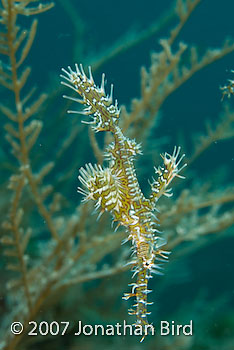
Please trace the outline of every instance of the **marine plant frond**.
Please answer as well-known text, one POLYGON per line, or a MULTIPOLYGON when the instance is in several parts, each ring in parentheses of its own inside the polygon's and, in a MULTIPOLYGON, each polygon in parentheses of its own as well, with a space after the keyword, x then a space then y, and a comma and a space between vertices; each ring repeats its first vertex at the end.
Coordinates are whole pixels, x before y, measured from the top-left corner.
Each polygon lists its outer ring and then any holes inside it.
MULTIPOLYGON (((152 53, 151 58, 151 64, 148 70, 142 66, 141 75, 141 97, 132 101, 130 111, 124 110, 124 114, 122 120, 122 125, 123 131, 131 129, 131 125, 133 132, 130 136, 134 137, 144 139, 147 134, 141 131, 148 130, 152 125, 162 105, 169 96, 189 79, 197 72, 228 54, 234 51, 234 44, 233 40, 227 39, 220 48, 208 48, 203 55, 199 54, 196 46, 191 46, 183 42, 179 42, 177 50, 174 48, 178 35, 192 12, 201 0, 193 1, 178 1, 177 4, 179 14, 178 19, 179 22, 166 38, 160 40, 161 50, 152 53)), ((224 91, 228 90, 227 86, 224 91)))
POLYGON ((26 249, 32 232, 31 228, 28 228, 25 232, 22 226, 22 220, 24 213, 23 209, 20 206, 20 202, 23 192, 25 185, 25 180, 24 176, 20 175, 19 176, 13 175, 10 180, 9 187, 14 191, 14 195, 12 199, 12 203, 11 208, 9 214, 9 218, 3 222, 2 227, 4 234, 2 234, 0 241, 7 248, 4 250, 4 254, 8 259, 7 267, 6 265, 7 270, 13 271, 18 273, 21 275, 19 277, 8 282, 9 289, 14 286, 23 287, 24 293, 29 312, 32 308, 32 298, 30 289, 30 285, 28 273, 26 249))
POLYGON ((36 15, 44 12, 49 10, 50 9, 55 5, 53 4, 55 3, 42 0, 16 0, 15 3, 15 8, 17 13, 23 15, 27 16, 36 15), (31 4, 37 3, 39 3, 35 6, 31 4))
POLYGON ((16 1, 8 0, 2 2, 1 18, 1 23, 3 30, 1 33, 1 46, 4 56, 0 68, 0 83, 12 93, 12 106, 10 107, 3 103, 0 106, 0 110, 9 120, 5 127, 7 132, 6 137, 12 148, 12 152, 18 161, 19 167, 18 173, 25 178, 25 180, 40 214, 44 219, 47 224, 49 230, 54 238, 58 240, 58 234, 53 223, 49 210, 45 204, 45 200, 49 193, 48 188, 39 185, 35 175, 32 170, 30 156, 30 152, 37 141, 42 128, 42 122, 32 118, 39 110, 46 98, 46 94, 42 94, 31 102, 31 99, 35 89, 30 90, 30 92, 24 94, 25 86, 28 81, 31 71, 30 67, 24 67, 23 64, 28 55, 34 40, 37 27, 37 20, 34 20, 29 31, 22 29, 18 22, 18 17, 22 15, 26 16, 43 12, 51 8, 53 4, 46 4, 40 3, 35 8, 34 3, 37 1, 16 1), (29 5, 34 5, 31 7, 26 7, 29 5))
POLYGON ((219 119, 215 126, 209 121, 206 122, 206 133, 199 135, 194 135, 194 150, 192 155, 186 160, 190 166, 192 162, 193 162, 206 150, 215 142, 219 141, 224 140, 230 139, 234 137, 234 113, 227 104, 224 106, 224 110, 220 114, 219 119))
POLYGON ((178 36, 181 30, 189 18, 192 13, 201 1, 202 0, 177 0, 176 3, 175 10, 177 14, 179 20, 176 26, 171 30, 170 35, 169 41, 169 45, 173 45, 172 44, 178 36))
POLYGON ((156 203, 163 194, 167 196, 171 195, 168 186, 175 176, 183 178, 179 173, 186 165, 179 166, 184 156, 179 156, 181 147, 175 148, 172 155, 166 153, 162 155, 164 167, 154 168, 159 178, 151 184, 152 193, 149 199, 145 198, 140 188, 136 174, 134 163, 135 156, 141 153, 141 148, 135 141, 125 137, 118 124, 120 113, 117 101, 113 105, 113 85, 109 96, 105 94, 104 75, 102 77, 102 82, 100 88, 96 85, 92 77, 91 68, 89 68, 89 78, 87 78, 82 66, 75 65, 74 71, 68 66, 68 70, 62 69, 65 75, 61 75, 63 80, 62 84, 77 92, 82 99, 71 97, 72 101, 85 105, 85 109, 81 111, 69 111, 67 112, 91 116, 92 121, 87 123, 91 125, 95 131, 108 131, 112 133, 114 140, 106 149, 106 159, 110 163, 107 168, 97 165, 88 164, 80 169, 79 179, 84 188, 77 188, 84 197, 84 201, 92 200, 96 202, 95 208, 100 210, 100 215, 105 211, 110 212, 115 222, 126 229, 126 237, 124 242, 132 241, 133 252, 134 258, 129 262, 132 266, 133 276, 137 276, 137 281, 133 285, 131 293, 125 293, 123 299, 135 298, 134 309, 129 310, 129 315, 135 315, 137 319, 136 324, 142 327, 149 325, 147 319, 147 305, 152 304, 147 301, 148 287, 148 281, 154 273, 161 274, 161 264, 156 261, 166 261, 168 252, 162 250, 160 240, 156 226, 154 212, 156 208, 156 203))

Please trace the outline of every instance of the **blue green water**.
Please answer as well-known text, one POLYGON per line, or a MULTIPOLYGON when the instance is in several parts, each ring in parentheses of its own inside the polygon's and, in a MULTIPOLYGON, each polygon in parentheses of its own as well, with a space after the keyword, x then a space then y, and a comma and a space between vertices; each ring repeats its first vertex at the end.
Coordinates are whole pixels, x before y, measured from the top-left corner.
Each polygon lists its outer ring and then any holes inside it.
MULTIPOLYGON (((75 63, 94 64, 97 58, 130 30, 140 34, 173 6, 173 1, 146 0, 142 2, 124 1, 71 1, 77 29, 59 0, 54 8, 38 17, 39 23, 38 30, 33 47, 26 61, 32 68, 31 82, 26 86, 30 89, 36 84, 39 91, 48 93, 52 102, 44 106, 44 130, 34 148, 33 161, 36 170, 46 161, 55 160, 55 171, 45 180, 52 183, 66 198, 62 216, 69 217, 82 197, 76 193, 78 169, 86 163, 95 161, 88 139, 87 129, 83 127, 68 152, 56 163, 62 140, 66 138, 76 123, 76 116, 68 117, 65 112, 65 101, 59 92, 61 68, 75 63), (59 177, 70 170, 71 162, 75 170, 61 181, 59 177), (54 94, 57 100, 52 100, 54 94)), ((195 242, 185 242, 175 248, 165 269, 165 276, 155 276, 150 285, 153 292, 149 297, 156 302, 151 308, 150 322, 157 324, 162 320, 173 320, 182 325, 194 320, 194 331, 191 339, 167 337, 156 339, 148 337, 141 345, 135 337, 84 336, 76 338, 69 334, 62 338, 53 337, 36 341, 36 347, 43 349, 109 349, 206 350, 234 350, 234 293, 233 264, 234 230, 233 225, 226 230, 218 229, 216 234, 209 234, 195 242)), ((171 152, 175 144, 181 145, 188 158, 193 152, 194 141, 199 143, 198 134, 205 133, 205 124, 208 119, 214 127, 226 102, 234 109, 234 96, 221 102, 222 93, 219 87, 226 84, 228 79, 234 79, 234 52, 228 55, 200 71, 168 97, 160 110, 160 124, 152 130, 142 145, 143 155, 137 163, 140 185, 147 193, 147 180, 152 174, 153 160, 159 143, 161 152, 171 152)), ((132 281, 130 271, 100 280, 95 280, 72 288, 52 305, 49 313, 42 309, 42 316, 57 318, 60 322, 64 318, 74 320, 74 312, 85 324, 114 324, 125 319, 131 322, 127 314, 128 304, 120 299, 132 281)), ((140 98, 140 68, 144 65, 148 71, 151 62, 150 55, 160 50, 159 39, 167 37, 177 20, 173 17, 158 33, 122 52, 106 62, 93 74, 98 85, 103 71, 106 75, 108 92, 110 84, 114 83, 114 95, 120 105, 125 104, 129 111, 132 98, 140 98)), ((234 39, 234 3, 229 0, 206 0, 197 6, 172 47, 173 52, 177 51, 179 40, 197 48, 201 57, 208 48, 220 48, 227 37, 234 39)), ((209 192, 222 194, 228 187, 233 194, 234 164, 234 137, 216 141, 187 170, 186 179, 175 191, 175 199, 185 189, 195 188, 191 193, 195 196, 203 186, 209 186, 209 192)), ((44 228, 37 231, 29 248, 32 259, 40 256, 40 245, 48 241, 48 231, 44 228)), ((12 301, 7 299, 5 284, 11 275, 2 272, 1 320, 3 324, 12 301)), ((106 256, 98 262, 97 267, 114 263, 118 257, 119 251, 106 256)), ((3 141, 2 152, 3 164, 8 158, 17 167, 9 149, 3 141)), ((225 212, 233 212, 233 201, 222 206, 217 213, 217 218, 225 212)), ((43 225, 34 211, 30 211, 31 219, 41 229, 43 225)), ((23 18, 20 24, 28 29, 32 18, 23 18)), ((3 181, 12 172, 8 166, 2 173, 3 181)), ((186 225, 193 225, 193 215, 187 218, 186 225)), ((201 216, 209 213, 206 208, 196 213, 201 216)), ((8 92, 1 90, 4 100, 8 98, 8 92)), ((2 271, 6 259, 0 258, 2 271)), ((27 343, 21 349, 31 348, 27 343)), ((107 231, 112 234, 109 222, 107 231)), ((209 200, 209 196, 204 195, 204 201, 209 200)), ((6 132, 1 127, 1 136, 6 132)), ((104 143, 101 136, 99 142, 104 143)), ((42 114, 37 117, 43 119, 42 114)))

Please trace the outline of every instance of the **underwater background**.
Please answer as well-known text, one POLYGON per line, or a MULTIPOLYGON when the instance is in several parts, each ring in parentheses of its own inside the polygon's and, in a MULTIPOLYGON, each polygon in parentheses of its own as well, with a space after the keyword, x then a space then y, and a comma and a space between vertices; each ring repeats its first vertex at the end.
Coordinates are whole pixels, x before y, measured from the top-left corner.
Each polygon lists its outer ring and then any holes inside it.
MULTIPOLYGON (((202 350, 234 350, 234 280, 233 276, 234 220, 234 96, 225 94, 234 79, 234 3, 228 0, 186 1, 91 1, 57 0, 49 10, 40 14, 40 1, 25 1, 1 0, 1 44, 0 75, 1 107, 0 148, 1 170, 0 201, 2 221, 0 255, 0 349, 113 349, 202 350), (60 82, 61 68, 74 67, 75 63, 82 63, 85 70, 91 65, 95 82, 100 86, 102 73, 105 73, 107 94, 113 82, 115 96, 121 109, 120 125, 125 135, 142 143, 143 156, 138 156, 135 165, 139 182, 145 195, 149 195, 150 187, 148 183, 154 172, 154 167, 161 164, 160 154, 166 152, 172 153, 175 145, 181 147, 188 165, 182 174, 187 178, 172 182, 173 197, 161 199, 158 203, 160 230, 168 243, 164 248, 171 251, 169 262, 164 265, 163 276, 154 275, 149 284, 151 305, 149 320, 156 326, 156 336, 149 335, 141 344, 139 336, 107 335, 73 336, 79 320, 88 325, 131 324, 136 320, 127 314, 132 302, 122 300, 123 293, 129 290, 128 284, 133 282, 132 273, 126 265, 131 253, 131 244, 120 245, 126 234, 123 227, 114 233, 110 213, 105 213, 98 222, 93 203, 81 202, 82 196, 77 191, 79 169, 87 163, 101 163, 106 146, 112 141, 109 135, 95 134, 80 121, 88 117, 72 114, 67 114, 67 110, 81 109, 79 105, 63 99, 62 95, 71 93, 60 82), (17 27, 9 12, 15 11, 19 31, 30 30, 33 19, 38 18, 37 34, 31 34, 32 46, 18 70, 19 81, 26 67, 31 67, 20 92, 22 101, 36 86, 35 95, 26 100, 21 117, 17 103, 17 87, 14 82, 10 37, 3 34, 17 27), (27 326, 30 319, 39 322, 70 321, 66 335, 47 335, 27 336, 27 326), (184 325, 193 320, 193 336, 161 336, 157 330, 162 319, 184 325), (11 334, 10 325, 16 321, 22 322, 26 331, 19 335, 11 334), (170 46, 160 43, 161 38, 167 40, 178 23, 183 24, 170 46), (28 113, 27 107, 32 113, 23 125, 20 118, 28 113), (35 15, 29 16, 25 8, 36 7, 35 15), (189 47, 179 54, 179 42, 184 43, 189 47), (144 93, 153 90, 153 86, 157 87, 146 102, 144 93), (46 94, 40 103, 33 104, 42 92, 46 94), (197 61, 192 58, 191 47, 196 47, 197 61), (22 6, 21 12, 15 7, 19 2, 22 6), (213 48, 212 55, 206 52, 213 48)), ((16 58, 21 56, 21 43, 16 58)))

